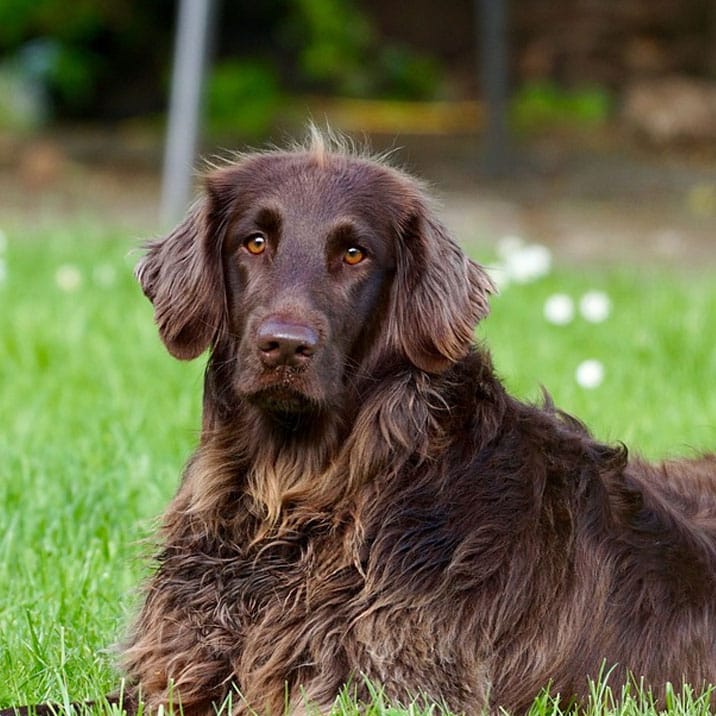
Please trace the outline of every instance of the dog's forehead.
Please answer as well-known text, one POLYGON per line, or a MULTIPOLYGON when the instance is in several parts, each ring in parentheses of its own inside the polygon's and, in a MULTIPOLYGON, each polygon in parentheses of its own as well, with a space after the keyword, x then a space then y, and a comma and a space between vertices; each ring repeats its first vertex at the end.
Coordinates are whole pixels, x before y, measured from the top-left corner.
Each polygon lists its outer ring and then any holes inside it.
POLYGON ((416 189, 412 181, 395 170, 377 161, 341 154, 318 155, 308 152, 276 152, 251 156, 221 179, 226 188, 227 181, 235 195, 238 210, 246 211, 265 203, 282 207, 285 212, 293 217, 311 218, 317 221, 331 221, 339 217, 352 216, 365 219, 375 224, 396 225, 402 223, 416 189))

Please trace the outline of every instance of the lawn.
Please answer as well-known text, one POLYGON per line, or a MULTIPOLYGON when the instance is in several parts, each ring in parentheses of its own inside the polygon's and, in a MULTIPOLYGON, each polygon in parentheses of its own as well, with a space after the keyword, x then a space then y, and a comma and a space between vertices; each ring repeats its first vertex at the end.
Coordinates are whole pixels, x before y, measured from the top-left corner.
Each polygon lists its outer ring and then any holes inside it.
MULTIPOLYGON (((135 605, 137 586, 146 570, 147 538, 177 483, 179 473, 198 436, 203 362, 182 364, 167 356, 154 331, 151 308, 132 278, 134 239, 95 225, 76 225, 51 231, 12 231, 0 245, 0 604, 0 706, 37 701, 92 698, 116 688, 111 651, 135 605)), ((707 271, 625 267, 606 269, 556 269, 532 283, 509 285, 493 302, 493 313, 477 333, 491 345, 497 369, 512 391, 536 401, 544 384, 559 405, 583 418, 603 440, 619 440, 653 458, 716 448, 716 283, 707 271), (603 322, 589 322, 579 312, 564 326, 544 319, 544 303, 557 292, 578 302, 586 291, 602 291, 610 298, 611 310, 603 322), (575 380, 576 368, 585 360, 599 361, 605 372, 597 387, 585 388, 575 380)), ((682 701, 674 695, 672 713, 707 713, 706 704, 687 694, 682 701)), ((650 713, 648 704, 616 697, 616 712, 650 713)), ((591 713, 601 713, 609 698, 596 687, 591 713)), ((383 705, 377 692, 374 706, 360 713, 404 713, 383 705)), ((546 694, 534 704, 536 714, 551 713, 554 706, 546 694)), ((347 693, 337 708, 340 713, 357 712, 347 693)), ((473 251, 486 262, 497 261, 489 251, 473 251)))

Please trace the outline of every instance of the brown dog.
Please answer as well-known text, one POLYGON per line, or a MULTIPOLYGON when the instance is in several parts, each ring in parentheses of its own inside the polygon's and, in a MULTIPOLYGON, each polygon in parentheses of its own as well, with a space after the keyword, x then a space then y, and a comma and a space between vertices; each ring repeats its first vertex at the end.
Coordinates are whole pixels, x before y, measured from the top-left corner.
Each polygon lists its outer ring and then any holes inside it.
POLYGON ((633 675, 659 691, 667 681, 702 687, 716 679, 716 456, 655 466, 628 460, 625 448, 599 445, 577 421, 554 408, 526 406, 508 395, 495 375, 487 352, 473 345, 473 328, 487 313, 492 284, 483 269, 466 258, 434 216, 421 186, 403 173, 314 139, 310 147, 248 156, 208 176, 206 197, 171 235, 151 244, 136 273, 154 306, 160 335, 173 356, 191 360, 208 348, 202 438, 164 519, 156 572, 147 585, 145 601, 122 656, 130 687, 152 708, 180 699, 185 714, 207 714, 234 692, 234 713, 305 713, 307 701, 327 710, 342 685, 351 680, 360 696, 364 677, 383 687, 388 697, 401 702, 421 694, 467 715, 498 707, 523 712, 546 684, 565 697, 580 697, 605 663, 615 685, 633 675))

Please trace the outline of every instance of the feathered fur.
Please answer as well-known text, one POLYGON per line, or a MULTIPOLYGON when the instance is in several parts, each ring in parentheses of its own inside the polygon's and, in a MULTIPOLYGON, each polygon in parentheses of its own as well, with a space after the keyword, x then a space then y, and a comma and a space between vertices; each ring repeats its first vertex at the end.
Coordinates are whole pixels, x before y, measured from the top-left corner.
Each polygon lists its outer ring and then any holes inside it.
POLYGON ((606 661, 616 682, 633 674, 658 690, 668 681, 699 686, 716 681, 716 457, 651 466, 595 441, 580 423, 548 404, 534 408, 507 395, 485 350, 473 345, 473 328, 486 314, 492 285, 483 269, 466 258, 435 217, 422 187, 402 171, 334 148, 315 133, 311 147, 246 156, 208 175, 206 197, 174 233, 151 244, 136 273, 154 306, 161 337, 175 356, 190 359, 209 347, 202 437, 163 520, 160 549, 140 613, 123 650, 122 665, 133 689, 152 709, 180 697, 185 714, 209 714, 235 688, 242 694, 233 713, 303 713, 306 699, 326 710, 347 680, 361 690, 363 676, 383 686, 389 697, 404 702, 421 693, 467 715, 500 706, 522 712, 546 684, 565 697, 580 697, 606 661), (301 366, 266 367, 256 333, 275 317, 312 328, 319 346, 301 366), (346 246, 361 245, 367 260, 350 267, 339 259, 346 246), (261 256, 248 255, 244 242, 258 230, 269 247, 261 256))

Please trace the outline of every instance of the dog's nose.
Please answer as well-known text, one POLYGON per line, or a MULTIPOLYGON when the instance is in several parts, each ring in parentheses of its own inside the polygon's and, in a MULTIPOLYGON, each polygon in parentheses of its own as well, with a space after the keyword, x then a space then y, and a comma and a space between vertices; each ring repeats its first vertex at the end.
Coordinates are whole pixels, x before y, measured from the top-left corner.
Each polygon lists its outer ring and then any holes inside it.
POLYGON ((315 330, 307 326, 275 318, 268 318, 261 323, 256 334, 257 346, 261 360, 267 367, 277 367, 282 365, 292 367, 299 367, 305 365, 312 357, 319 345, 319 336, 315 330))

